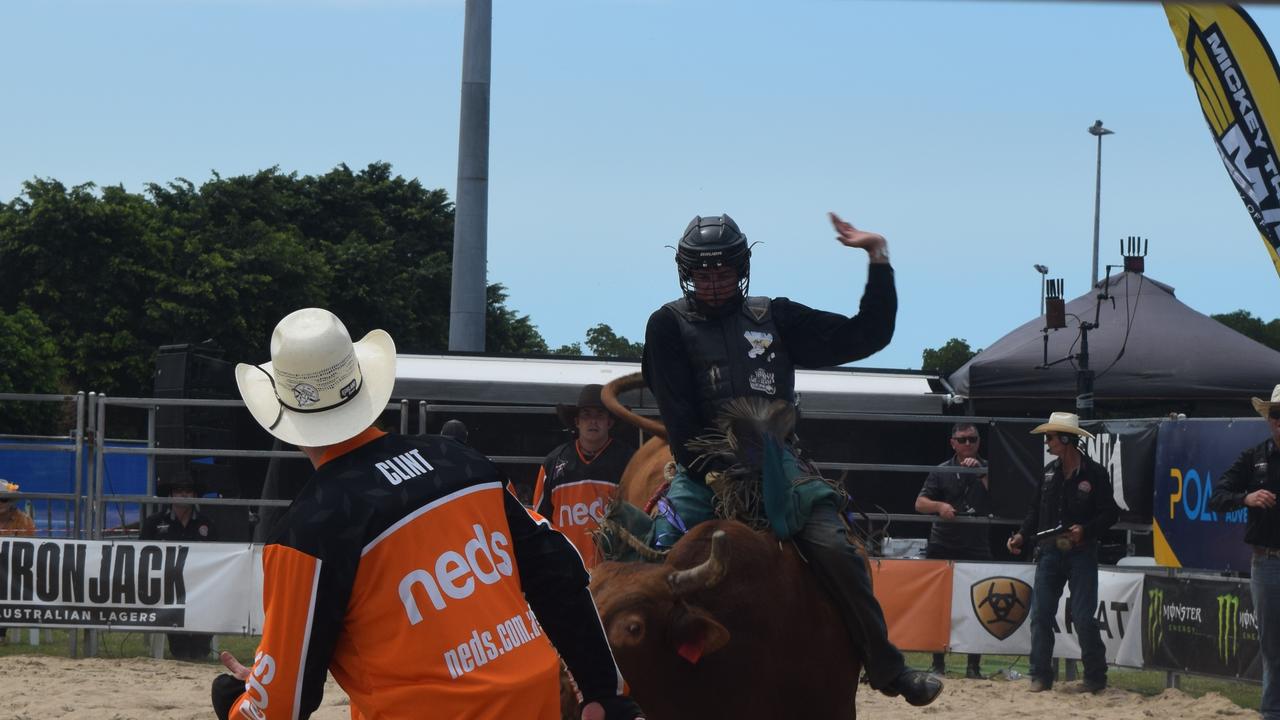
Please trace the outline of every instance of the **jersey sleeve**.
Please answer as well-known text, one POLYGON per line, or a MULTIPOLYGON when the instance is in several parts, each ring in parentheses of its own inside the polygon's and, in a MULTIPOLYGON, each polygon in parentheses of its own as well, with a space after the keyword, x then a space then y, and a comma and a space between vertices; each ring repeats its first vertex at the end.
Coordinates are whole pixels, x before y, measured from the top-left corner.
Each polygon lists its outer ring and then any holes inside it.
POLYGON ((504 492, 505 511, 512 537, 523 592, 531 608, 573 677, 586 702, 623 694, 623 681, 607 642, 604 629, 588 588, 589 576, 578 553, 566 537, 552 528, 546 520, 528 511, 504 492))
MULTIPOLYGON (((329 541, 338 534, 318 525, 304 525, 263 548, 263 631, 244 690, 231 704, 227 715, 234 720, 306 720, 318 707, 322 699, 325 680, 343 624, 359 558, 359 544, 329 541)), ((215 711, 217 703, 217 688, 215 684, 215 711)))

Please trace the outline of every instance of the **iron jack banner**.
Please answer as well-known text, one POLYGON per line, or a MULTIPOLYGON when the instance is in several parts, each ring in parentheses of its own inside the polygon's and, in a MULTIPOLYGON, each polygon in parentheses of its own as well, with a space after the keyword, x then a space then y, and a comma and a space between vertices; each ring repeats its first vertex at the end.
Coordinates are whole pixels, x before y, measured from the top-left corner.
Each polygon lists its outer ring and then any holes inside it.
POLYGON ((0 539, 0 626, 66 626, 90 628, 245 633, 255 631, 250 615, 260 614, 261 596, 253 593, 261 572, 250 546, 236 544, 81 541, 8 538, 0 539))
POLYGON ((1143 594, 1143 658, 1145 666, 1150 667, 1261 680, 1261 662, 1258 625, 1248 582, 1210 579, 1147 576, 1143 594))
POLYGON ((1190 5, 1166 3, 1164 7, 1172 30, 1184 58, 1186 70, 1194 85, 1203 113, 1225 166, 1260 234, 1276 269, 1280 274, 1280 230, 1280 164, 1271 129, 1280 129, 1280 80, 1274 55, 1258 27, 1244 10, 1234 5, 1190 5))

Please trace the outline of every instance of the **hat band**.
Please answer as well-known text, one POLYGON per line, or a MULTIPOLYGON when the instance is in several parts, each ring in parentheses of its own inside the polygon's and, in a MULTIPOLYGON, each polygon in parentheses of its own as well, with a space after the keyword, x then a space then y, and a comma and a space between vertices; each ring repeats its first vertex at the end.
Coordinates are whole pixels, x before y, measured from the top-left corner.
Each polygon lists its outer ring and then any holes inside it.
POLYGON ((363 372, 357 386, 353 392, 338 402, 324 407, 310 408, 295 408, 285 403, 280 397, 276 389, 274 376, 259 365, 253 366, 264 373, 271 381, 271 385, 279 407, 277 417, 267 429, 272 430, 276 428, 283 418, 284 411, 288 410, 295 413, 308 414, 329 411, 345 405, 358 395, 363 386, 363 372))

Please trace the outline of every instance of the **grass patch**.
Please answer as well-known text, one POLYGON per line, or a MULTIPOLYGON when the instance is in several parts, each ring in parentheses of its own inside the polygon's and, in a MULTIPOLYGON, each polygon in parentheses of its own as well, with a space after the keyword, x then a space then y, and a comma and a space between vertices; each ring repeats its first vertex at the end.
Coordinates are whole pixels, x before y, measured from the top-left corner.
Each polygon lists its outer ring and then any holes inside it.
MULTIPOLYGON (((39 644, 33 645, 29 643, 30 628, 8 628, 7 642, 0 646, 0 657, 16 655, 38 655, 70 657, 70 637, 72 631, 39 629, 39 644)), ((113 658, 151 657, 151 633, 135 631, 98 631, 98 657, 113 658)), ((245 664, 251 660, 261 636, 217 635, 216 640, 217 649, 229 651, 245 664)), ((88 646, 85 637, 85 631, 78 631, 78 655, 84 658, 88 646)), ((205 663, 222 666, 212 652, 205 663)), ((171 658, 164 643, 164 657, 171 658)))
MULTIPOLYGON (((1259 710, 1262 689, 1259 684, 1222 678, 1182 675, 1180 679, 1180 690, 1197 698, 1209 692, 1217 692, 1243 708, 1259 710)), ((1162 671, 1110 667, 1108 671, 1108 681, 1111 686, 1150 696, 1159 695, 1166 688, 1166 674, 1162 671)), ((1027 656, 983 655, 981 665, 983 675, 988 677, 1002 670, 1010 668, 1025 676, 1028 668, 1027 656)), ((946 656, 947 677, 964 677, 968 655, 961 653, 951 653, 946 656)), ((928 669, 933 661, 930 653, 905 653, 908 666, 919 669, 928 669)))

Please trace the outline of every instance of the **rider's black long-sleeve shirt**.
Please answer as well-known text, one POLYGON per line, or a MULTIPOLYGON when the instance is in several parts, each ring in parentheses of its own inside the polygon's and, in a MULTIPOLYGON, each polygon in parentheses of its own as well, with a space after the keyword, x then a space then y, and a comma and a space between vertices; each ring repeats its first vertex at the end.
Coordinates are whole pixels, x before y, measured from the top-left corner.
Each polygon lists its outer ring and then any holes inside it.
MULTIPOLYGON (((778 329, 784 339, 794 366, 806 368, 832 367, 870 356, 888 344, 894 332, 897 304, 893 270, 889 264, 871 263, 858 314, 851 317, 814 309, 782 297, 771 300, 771 311, 778 329)), ((656 398, 676 461, 688 469, 696 456, 684 447, 686 443, 713 425, 713 418, 704 417, 700 407, 694 367, 683 340, 677 315, 665 306, 652 313, 647 325, 643 363, 644 379, 656 398)))

